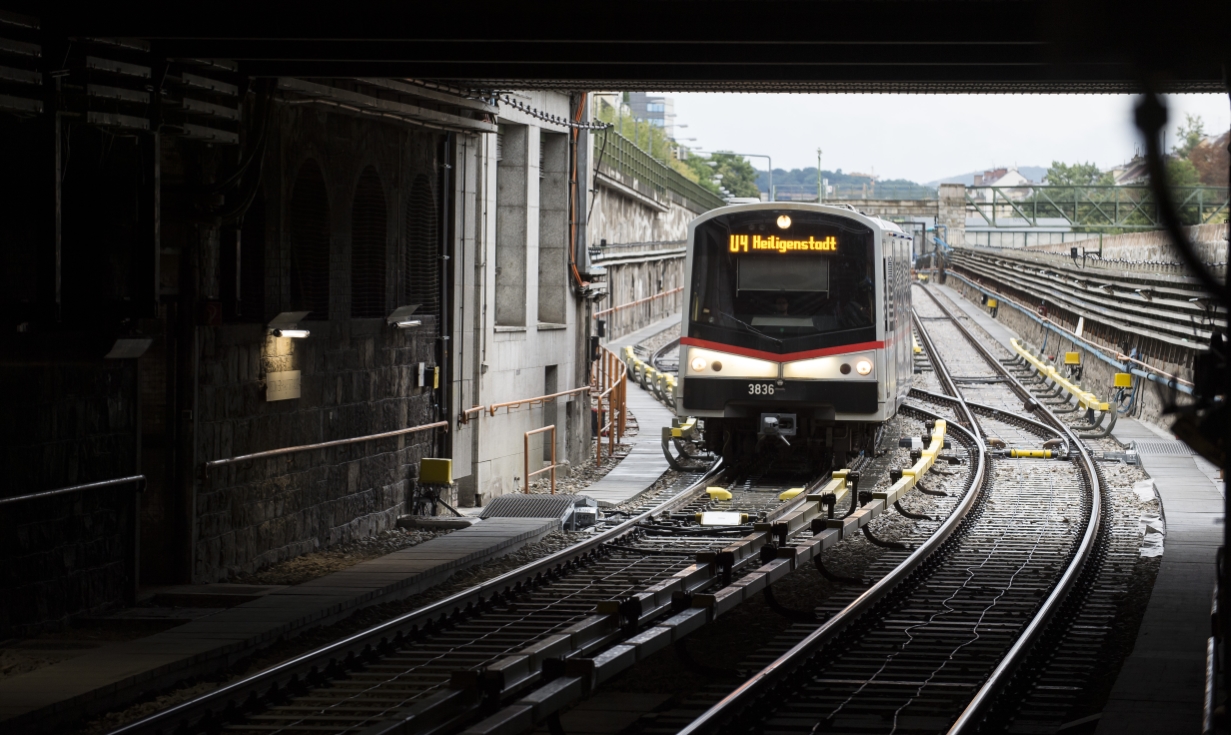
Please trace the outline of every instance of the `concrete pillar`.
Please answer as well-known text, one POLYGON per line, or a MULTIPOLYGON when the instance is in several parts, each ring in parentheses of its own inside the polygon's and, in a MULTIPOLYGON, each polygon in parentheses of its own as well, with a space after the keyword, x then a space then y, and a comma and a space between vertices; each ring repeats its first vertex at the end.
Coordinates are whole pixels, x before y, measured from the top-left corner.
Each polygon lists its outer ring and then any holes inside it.
POLYGON ((939 197, 937 224, 945 229, 944 239, 951 246, 961 246, 965 244, 964 232, 966 215, 965 194, 965 186, 961 184, 941 184, 939 188, 939 197))

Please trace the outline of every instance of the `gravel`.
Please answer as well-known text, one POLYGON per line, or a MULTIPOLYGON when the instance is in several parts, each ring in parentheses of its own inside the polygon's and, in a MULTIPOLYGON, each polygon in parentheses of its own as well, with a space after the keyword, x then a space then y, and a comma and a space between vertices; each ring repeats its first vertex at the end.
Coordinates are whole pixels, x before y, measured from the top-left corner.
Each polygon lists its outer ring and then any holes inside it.
POLYGON ((233 584, 270 585, 295 585, 304 583, 350 567, 362 562, 381 557, 449 533, 449 530, 404 529, 397 528, 368 537, 347 542, 271 565, 256 572, 238 575, 226 581, 233 584))

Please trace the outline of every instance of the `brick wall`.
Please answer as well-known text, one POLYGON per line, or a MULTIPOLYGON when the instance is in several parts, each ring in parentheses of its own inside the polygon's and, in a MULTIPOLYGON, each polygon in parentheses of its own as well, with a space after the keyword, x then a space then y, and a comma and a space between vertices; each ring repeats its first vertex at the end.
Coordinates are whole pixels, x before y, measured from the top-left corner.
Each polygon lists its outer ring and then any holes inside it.
MULTIPOLYGON (((135 474, 136 449, 135 362, 92 359, 44 365, 9 366, 0 371, 6 407, 0 413, 0 442, 4 472, 0 474, 0 497, 9 497, 135 474)), ((62 623, 70 615, 99 610, 122 602, 129 587, 128 566, 133 541, 132 488, 122 486, 0 506, 0 638, 62 623)))
MULTIPOLYGON (((416 225, 409 200, 416 181, 436 181, 439 134, 332 113, 327 108, 281 107, 265 163, 264 205, 265 314, 293 310, 290 204, 297 176, 309 160, 319 168, 327 195, 328 310, 314 311, 302 325, 312 333, 306 340, 267 336, 264 322, 197 328, 199 352, 196 436, 196 464, 226 457, 380 433, 436 421, 441 391, 432 389, 432 369, 438 365, 438 315, 418 312, 423 325, 406 331, 393 328, 382 318, 352 318, 352 288, 379 288, 379 282, 352 280, 352 211, 358 179, 374 172, 384 193, 386 240, 384 315, 407 302, 408 294, 433 274, 422 269, 438 267, 439 236, 428 238, 429 256, 407 266, 406 248, 416 225), (301 371, 301 398, 267 402, 264 381, 270 372, 301 371), (419 362, 426 363, 426 388, 416 386, 419 362)), ((217 470, 196 481, 192 580, 198 582, 216 581, 323 547, 388 529, 404 511, 420 457, 445 455, 438 429, 433 431, 254 461, 217 470)))
MULTIPOLYGON (((200 417, 198 425, 199 456, 203 461, 285 447, 363 436, 435 421, 435 395, 430 382, 436 330, 433 320, 416 330, 394 330, 379 319, 312 325, 312 337, 302 340, 266 337, 261 327, 236 325, 202 330, 200 417), (302 398, 266 403, 263 376, 270 371, 301 370, 302 398), (417 362, 428 363, 428 386, 416 388, 417 362)), ((391 528, 402 512, 421 457, 435 456, 435 431, 253 461, 212 472, 199 486, 196 503, 196 551, 194 580, 217 580, 327 546, 391 528)))

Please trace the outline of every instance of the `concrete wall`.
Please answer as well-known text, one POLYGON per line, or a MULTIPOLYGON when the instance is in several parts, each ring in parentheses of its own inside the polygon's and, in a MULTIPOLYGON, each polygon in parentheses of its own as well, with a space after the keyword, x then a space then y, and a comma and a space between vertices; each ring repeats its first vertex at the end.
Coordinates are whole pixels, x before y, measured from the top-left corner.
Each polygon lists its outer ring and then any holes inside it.
MULTIPOLYGON (((1117 368, 1089 354, 1087 346, 1065 338, 1052 330, 1045 330, 1043 326, 1020 311, 1008 305, 1000 305, 996 319, 1037 349, 1045 346, 1047 355, 1063 357, 1063 352, 1076 351, 1083 354, 1084 373, 1080 385, 1107 401, 1115 392, 1113 381, 1117 368)), ((1164 396, 1160 391, 1161 386, 1146 382, 1141 388, 1132 415, 1162 426, 1171 422, 1163 413, 1164 396)), ((981 292, 957 278, 948 278, 946 284, 983 309, 981 292)), ((1150 362, 1158 368, 1191 380, 1191 367, 1151 358, 1150 362)), ((1182 394, 1178 394, 1177 399, 1181 406, 1191 402, 1182 394)), ((1053 310, 1048 316, 1053 319, 1062 319, 1063 315, 1053 310)), ((1108 346, 1107 351, 1114 351, 1116 347, 1108 346)), ((1071 330, 1076 323, 1068 325, 1071 330)))
MULTIPOLYGON (((460 297, 469 316, 470 340, 459 347, 470 354, 471 369, 459 406, 487 405, 542 396, 549 387, 549 376, 554 372, 557 392, 583 386, 589 382, 585 354, 587 303, 573 293, 567 271, 567 144, 566 129, 504 105, 499 121, 505 131, 503 159, 510 160, 509 131, 525 138, 524 167, 515 168, 496 163, 494 135, 476 140, 473 185, 479 199, 473 223, 474 253, 458 255, 474 265, 465 269, 475 280, 460 297), (518 257, 521 263, 539 264, 525 270, 524 288, 508 287, 503 264, 510 257, 518 257), (521 324, 508 323, 501 308, 529 315, 521 324), (542 160, 545 170, 540 172, 540 146, 547 141, 542 160), (508 232, 520 233, 512 243, 505 237, 508 232), (540 322, 539 314, 561 319, 540 322)), ((459 485, 461 502, 466 506, 517 490, 524 484, 524 431, 556 424, 557 458, 575 464, 586 459, 589 436, 589 398, 584 394, 542 405, 499 410, 496 415, 475 416, 455 431, 454 446, 468 444, 469 464, 459 485)), ((566 119, 569 115, 569 96, 552 92, 513 92, 528 106, 566 119)), ((541 467, 543 437, 532 437, 532 470, 541 467)))
POLYGON ((966 207, 965 200, 965 187, 961 184, 941 184, 938 191, 937 224, 945 229, 945 241, 951 246, 962 246, 965 242, 966 207))

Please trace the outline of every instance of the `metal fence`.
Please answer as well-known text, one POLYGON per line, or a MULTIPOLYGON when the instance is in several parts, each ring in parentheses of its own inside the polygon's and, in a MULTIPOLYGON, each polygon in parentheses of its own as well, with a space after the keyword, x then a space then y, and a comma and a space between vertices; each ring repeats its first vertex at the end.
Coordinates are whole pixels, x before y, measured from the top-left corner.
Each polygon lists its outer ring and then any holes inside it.
POLYGON ((693 208, 703 211, 723 206, 725 202, 721 197, 656 159, 612 128, 596 132, 595 142, 596 172, 617 172, 632 180, 631 185, 641 193, 660 202, 673 201, 682 205, 693 204, 693 208))
MULTIPOLYGON (((1063 224, 1089 231, 1134 230, 1151 230, 1163 227, 1152 191, 1148 186, 1126 186, 1093 185, 1089 186, 986 186, 966 187, 965 194, 967 209, 979 215, 992 227, 1033 227, 1063 224)), ((1194 225, 1223 221, 1228 213, 1228 189, 1224 187, 1172 187, 1171 194, 1184 225, 1194 225)))

